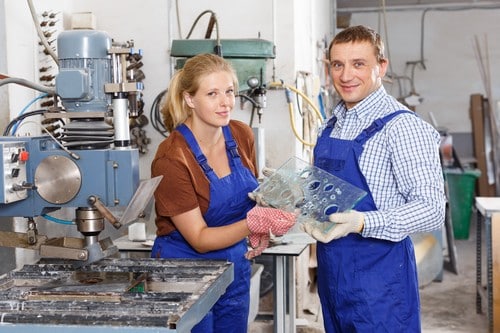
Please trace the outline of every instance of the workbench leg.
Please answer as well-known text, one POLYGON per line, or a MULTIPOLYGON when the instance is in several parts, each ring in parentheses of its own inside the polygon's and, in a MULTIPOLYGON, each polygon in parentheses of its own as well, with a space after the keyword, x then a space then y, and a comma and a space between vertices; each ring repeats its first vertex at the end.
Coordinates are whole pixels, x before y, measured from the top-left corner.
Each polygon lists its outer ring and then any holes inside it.
POLYGON ((493 328, 493 332, 497 332, 500 327, 500 291, 499 284, 494 281, 499 281, 500 277, 500 213, 493 213, 491 226, 492 232, 491 236, 492 252, 492 284, 493 304, 492 314, 493 328))
POLYGON ((491 333, 493 332, 493 304, 492 285, 493 285, 492 281, 493 275, 492 270, 492 233, 491 235, 492 230, 491 226, 492 222, 491 216, 487 216, 485 220, 485 231, 487 258, 487 304, 488 306, 487 311, 487 315, 489 331, 491 333))
POLYGON ((274 333, 283 333, 285 332, 284 328, 286 311, 285 308, 285 288, 286 280, 285 267, 286 265, 285 260, 286 260, 285 256, 281 256, 273 256, 274 276, 274 333))
POLYGON ((287 258, 288 282, 288 304, 289 332, 292 333, 296 332, 295 320, 296 316, 296 300, 295 277, 295 258, 289 255, 287 258))
POLYGON ((481 238, 482 231, 483 217, 478 208, 477 212, 476 225, 476 313, 481 315, 482 311, 482 303, 481 292, 483 287, 482 284, 482 242, 481 238))

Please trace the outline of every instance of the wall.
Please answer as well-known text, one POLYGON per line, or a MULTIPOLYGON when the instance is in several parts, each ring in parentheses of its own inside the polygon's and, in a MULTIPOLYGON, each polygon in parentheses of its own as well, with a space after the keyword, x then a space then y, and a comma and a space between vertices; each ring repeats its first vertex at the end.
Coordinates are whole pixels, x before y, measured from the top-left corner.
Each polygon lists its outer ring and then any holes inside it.
MULTIPOLYGON (((499 99, 500 89, 498 75, 500 71, 500 64, 497 60, 500 54, 500 41, 497 37, 497 33, 500 29, 500 6, 496 5, 496 9, 474 9, 468 7, 430 7, 424 17, 423 57, 426 69, 418 65, 414 73, 416 90, 424 100, 415 109, 425 120, 430 120, 429 113, 433 113, 438 125, 447 128, 450 132, 471 133, 471 125, 469 114, 469 95, 477 93, 486 94, 475 53, 474 39, 478 38, 484 58, 489 57, 493 101, 499 99)), ((351 25, 367 24, 381 32, 388 43, 393 70, 399 75, 411 76, 411 68, 406 66, 407 62, 421 60, 421 32, 424 7, 404 11, 387 11, 387 35, 384 28, 384 17, 377 12, 360 13, 352 12, 351 25)), ((397 84, 385 84, 395 96, 399 96, 399 88, 397 84)))
MULTIPOLYGON (((489 56, 493 99, 497 100, 500 93, 497 81, 500 64, 495 60, 500 52, 500 40, 494 36, 500 27, 498 16, 500 9, 481 9, 449 10, 431 8, 425 15, 423 49, 426 70, 417 65, 414 74, 416 91, 424 100, 415 109, 424 119, 431 120, 428 113, 432 112, 439 126, 448 128, 451 132, 470 133, 469 96, 474 93, 485 93, 474 49, 474 38, 478 37, 484 50, 485 38, 488 37, 489 56)), ((250 38, 259 37, 276 42, 277 58, 270 63, 270 80, 282 80, 293 85, 299 71, 306 71, 318 76, 324 81, 318 59, 320 50, 315 44, 331 40, 330 18, 333 14, 328 1, 276 1, 239 2, 238 7, 245 15, 234 15, 234 1, 227 0, 214 2, 185 0, 180 2, 180 27, 184 38, 196 18, 203 10, 210 9, 217 13, 223 38, 250 38)), ((179 37, 174 1, 142 1, 139 9, 133 1, 118 2, 93 0, 85 1, 35 0, 34 5, 40 11, 53 8, 64 11, 66 19, 72 12, 91 11, 96 14, 99 29, 105 30, 118 40, 134 39, 137 45, 145 50, 144 69, 146 75, 144 96, 148 113, 154 97, 167 86, 172 69, 169 51, 171 40, 179 37)), ((410 11, 387 11, 387 35, 384 29, 384 17, 377 12, 352 12, 351 24, 367 24, 382 32, 387 42, 392 69, 399 76, 412 76, 411 69, 405 63, 421 60, 421 35, 423 7, 410 11)), ((4 36, 8 48, 2 48, 6 54, 0 52, 0 66, 3 56, 10 75, 29 79, 34 77, 35 52, 33 48, 36 38, 26 2, 9 0, 1 2, 6 14, 4 36)), ((300 149, 289 128, 288 113, 282 90, 268 93, 268 106, 260 126, 265 128, 267 139, 274 144, 266 147, 267 163, 276 166, 300 149)), ((11 119, 36 93, 32 90, 14 85, 0 88, 1 101, 0 118, 4 123, 7 102, 11 119)), ((385 86, 396 96, 409 94, 408 81, 402 80, 402 90, 396 82, 385 86)), ((147 177, 152 152, 141 158, 141 177, 147 177)), ((204 34, 207 22, 206 17, 199 22, 193 36, 199 38, 204 34)), ((147 132, 152 137, 151 152, 162 138, 149 126, 147 132)), ((235 110, 235 118, 249 119, 249 107, 245 104, 243 110, 235 110)))
MULTIPOLYGON (((15 77, 26 79, 32 81, 34 76, 35 64, 36 44, 33 40, 33 35, 35 31, 32 24, 29 9, 26 2, 8 0, 4 2, 5 6, 4 16, 5 14, 5 39, 6 47, 5 51, 6 63, 5 74, 15 77), (18 12, 23 12, 23 15, 11 15, 18 12)), ((8 109, 11 119, 15 117, 22 108, 30 101, 36 97, 39 93, 31 89, 26 88, 19 85, 10 84, 3 86, 1 90, 8 92, 8 109)), ((29 130, 33 127, 29 125, 25 127, 29 130)))
MULTIPOLYGON (((0 89, 0 124, 7 124, 10 119, 9 111, 8 94, 7 89, 0 89)), ((6 38, 5 29, 1 29, 0 32, 0 73, 6 73, 7 64, 6 63, 6 52, 5 54, 6 46, 6 38)), ((5 26, 5 18, 4 11, 0 11, 0 26, 5 26)), ((4 8, 4 0, 0 0, 0 8, 4 8)))
MULTIPOLYGON (((143 59, 145 112, 148 117, 153 102, 157 95, 167 88, 173 69, 173 63, 170 54, 171 40, 186 36, 197 16, 209 8, 217 14, 221 38, 261 38, 272 41, 276 46, 276 59, 268 61, 268 82, 281 80, 294 87, 298 72, 307 72, 310 77, 322 77, 321 45, 331 38, 332 11, 330 1, 284 0, 257 0, 252 2, 227 0, 211 1, 187 0, 179 1, 179 22, 176 15, 175 1, 142 0, 139 5, 135 0, 112 1, 90 0, 82 1, 48 0, 32 0, 37 12, 49 11, 62 13, 64 27, 69 28, 71 13, 91 12, 97 17, 97 29, 106 31, 116 41, 134 40, 136 47, 143 49, 144 55, 143 59), (239 12, 244 15, 235 15, 236 5, 239 12)), ((38 40, 26 1, 0 0, 1 17, 5 17, 5 23, 0 30, 0 44, 5 30, 5 47, 0 50, 0 68, 12 76, 36 81, 38 70, 37 66, 38 40)), ((268 90, 267 105, 261 123, 254 121, 252 126, 264 128, 266 141, 264 147, 266 154, 265 165, 276 167, 292 156, 302 154, 302 147, 291 132, 288 110, 284 90, 268 90)), ((27 103, 37 96, 37 91, 20 86, 12 84, 0 87, 0 97, 8 91, 9 103, 1 97, 0 119, 13 119, 27 103)), ((157 146, 163 137, 148 124, 146 131, 152 141, 149 147, 149 152, 140 158, 140 178, 150 178, 150 164, 157 146)), ((55 236, 70 234, 69 226, 39 225, 40 233, 55 236)), ((246 103, 234 109, 234 117, 248 123, 250 119, 250 104, 246 103)), ((202 16, 191 38, 203 38, 208 22, 208 16, 202 16)), ((18 265, 35 258, 20 249, 17 253, 18 265)), ((16 222, 17 231, 25 231, 24 218, 16 222)), ((61 211, 62 218, 71 219, 72 211, 61 211)), ((40 130, 23 126, 23 130, 35 134, 40 130)), ((300 116, 296 115, 300 127, 300 116)))
MULTIPOLYGON (((143 67, 146 77, 144 94, 145 110, 148 114, 155 97, 167 87, 173 68, 169 52, 172 39, 185 37, 196 19, 203 11, 210 9, 217 14, 221 38, 261 38, 275 42, 277 57, 268 63, 268 81, 281 80, 293 86, 299 71, 306 72, 314 76, 322 75, 321 50, 319 46, 330 40, 332 10, 330 2, 326 0, 310 2, 305 0, 262 0, 251 2, 239 1, 237 7, 245 15, 234 15, 235 2, 228 0, 213 2, 190 0, 179 1, 179 21, 176 14, 175 1, 143 0, 139 8, 134 1, 108 1, 90 0, 86 1, 34 0, 34 5, 38 12, 48 10, 64 12, 64 26, 69 27, 71 13, 92 11, 97 19, 97 29, 106 31, 117 41, 134 39, 136 46, 144 50, 143 67)), ((26 1, 7 1, 5 5, 6 23, 8 71, 13 75, 33 80, 36 72, 36 48, 37 39, 26 1)), ((267 142, 273 141, 272 145, 266 144, 267 159, 265 164, 276 166, 295 154, 300 154, 301 146, 292 134, 285 97, 283 91, 268 91, 268 105, 261 124, 254 122, 253 126, 265 128, 267 142)), ((9 84, 9 96, 16 96, 10 107, 11 118, 15 116, 25 104, 36 96, 36 91, 9 84)), ((152 140, 149 153, 141 157, 141 178, 149 178, 149 167, 156 146, 163 138, 149 126, 145 129, 152 140)), ((203 38, 208 22, 208 15, 204 15, 194 29, 191 39, 203 38)), ((246 121, 250 120, 250 105, 246 103, 243 108, 234 112, 234 118, 246 121)))

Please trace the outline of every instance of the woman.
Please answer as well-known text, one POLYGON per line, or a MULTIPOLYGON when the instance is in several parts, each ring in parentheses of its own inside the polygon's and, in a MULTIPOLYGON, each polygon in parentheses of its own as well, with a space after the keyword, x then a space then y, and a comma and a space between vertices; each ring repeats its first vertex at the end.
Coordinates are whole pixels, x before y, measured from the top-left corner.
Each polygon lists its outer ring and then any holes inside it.
MULTIPOLYGON (((183 68, 176 73, 171 81, 162 111, 164 122, 170 134, 159 146, 152 164, 152 177, 164 175, 155 195, 157 235, 152 251, 152 258, 187 258, 224 259, 234 263, 234 280, 206 317, 194 327, 193 332, 246 332, 249 307, 249 291, 251 270, 250 263, 245 256, 247 250, 246 237, 250 235, 265 240, 269 232, 278 235, 284 234, 295 223, 295 215, 271 208, 255 207, 255 203, 247 195, 257 187, 254 140, 252 130, 244 123, 229 119, 235 103, 235 93, 238 88, 237 78, 231 65, 221 57, 210 54, 200 54, 187 60, 183 68)), ((249 253, 248 258, 258 255, 263 250, 261 245, 260 250, 249 253)))

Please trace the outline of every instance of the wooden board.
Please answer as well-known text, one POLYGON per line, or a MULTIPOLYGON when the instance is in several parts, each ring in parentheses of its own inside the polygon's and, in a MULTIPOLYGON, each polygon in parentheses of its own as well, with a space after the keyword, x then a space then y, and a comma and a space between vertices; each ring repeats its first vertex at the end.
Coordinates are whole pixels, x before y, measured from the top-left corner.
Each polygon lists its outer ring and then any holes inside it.
MULTIPOLYGON (((488 181, 487 157, 485 140, 492 138, 485 138, 485 126, 489 126, 487 121, 490 117, 487 117, 487 110, 485 108, 485 101, 482 94, 473 94, 470 98, 470 117, 471 119, 475 159, 476 157, 477 167, 481 172, 478 182, 478 196, 495 196, 496 194, 495 184, 489 184, 488 181)), ((489 157, 493 159, 493 156, 489 157)))

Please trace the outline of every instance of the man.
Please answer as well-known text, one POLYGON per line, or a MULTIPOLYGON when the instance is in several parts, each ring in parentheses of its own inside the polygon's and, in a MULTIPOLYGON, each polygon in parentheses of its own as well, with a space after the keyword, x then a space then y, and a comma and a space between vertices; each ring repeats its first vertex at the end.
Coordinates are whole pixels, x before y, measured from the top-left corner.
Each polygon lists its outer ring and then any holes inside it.
POLYGON ((387 93, 381 82, 389 66, 384 54, 384 46, 378 33, 368 27, 353 26, 338 33, 329 46, 329 59, 334 87, 341 98, 331 117, 322 128, 314 152, 314 165, 365 190, 367 194, 351 211, 332 214, 328 218, 337 225, 325 233, 313 223, 303 225, 303 229, 317 240, 318 286, 326 332, 420 332, 420 306, 415 256, 410 234, 438 229, 443 225, 445 213, 444 184, 439 156, 439 133, 432 127, 387 93))

